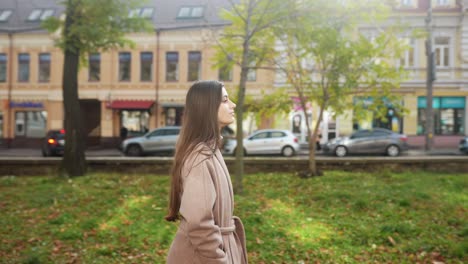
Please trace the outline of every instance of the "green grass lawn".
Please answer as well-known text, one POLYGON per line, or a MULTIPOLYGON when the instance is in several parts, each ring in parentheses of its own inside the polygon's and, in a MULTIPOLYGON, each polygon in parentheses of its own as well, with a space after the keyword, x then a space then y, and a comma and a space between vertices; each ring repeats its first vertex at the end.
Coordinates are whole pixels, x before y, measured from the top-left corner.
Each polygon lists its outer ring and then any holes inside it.
MULTIPOLYGON (((364 173, 329 171, 322 177, 303 180, 289 174, 252 174, 245 177, 245 195, 236 197, 236 214, 242 218, 246 228, 250 263, 430 263, 437 260, 446 263, 468 263, 468 174, 447 174, 424 172, 393 173, 389 172, 364 173)), ((163 221, 166 210, 169 178, 146 175, 93 174, 89 176, 68 180, 51 177, 0 177, 0 263, 164 263, 166 252, 176 231, 176 224, 163 221)))

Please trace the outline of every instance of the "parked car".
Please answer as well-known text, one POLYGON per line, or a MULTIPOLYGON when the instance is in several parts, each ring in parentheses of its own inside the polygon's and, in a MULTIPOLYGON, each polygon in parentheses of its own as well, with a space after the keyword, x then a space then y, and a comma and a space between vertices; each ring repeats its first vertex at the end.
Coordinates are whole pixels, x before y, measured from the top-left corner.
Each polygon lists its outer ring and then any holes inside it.
POLYGON ((65 141, 65 132, 64 128, 59 130, 49 130, 46 134, 45 138, 42 140, 41 145, 41 150, 42 154, 44 157, 55 156, 59 156, 63 155, 64 151, 65 141))
MULTIPOLYGON (((271 129, 266 129, 262 130, 258 130, 243 140, 244 155, 267 154, 280 154, 284 156, 289 157, 294 155, 298 152, 300 148, 297 137, 291 132, 287 130, 271 129)), ((237 141, 235 139, 231 139, 226 142, 223 149, 223 153, 230 155, 235 155, 237 145, 237 141)))
POLYGON ((322 146, 324 153, 329 153, 334 154, 339 157, 343 157, 349 154, 386 154, 393 157, 400 155, 401 152, 408 150, 407 135, 396 133, 390 130, 381 128, 375 128, 371 130, 360 130, 347 137, 334 138, 322 146))
POLYGON ((120 148, 123 153, 128 156, 141 156, 146 154, 161 153, 167 153, 171 154, 175 151, 175 147, 180 131, 180 127, 176 126, 169 126, 167 127, 159 128, 151 131, 140 137, 135 137, 124 140, 121 144, 120 148))
POLYGON ((459 147, 459 149, 460 151, 466 153, 464 154, 468 154, 468 136, 467 136, 460 140, 459 147))

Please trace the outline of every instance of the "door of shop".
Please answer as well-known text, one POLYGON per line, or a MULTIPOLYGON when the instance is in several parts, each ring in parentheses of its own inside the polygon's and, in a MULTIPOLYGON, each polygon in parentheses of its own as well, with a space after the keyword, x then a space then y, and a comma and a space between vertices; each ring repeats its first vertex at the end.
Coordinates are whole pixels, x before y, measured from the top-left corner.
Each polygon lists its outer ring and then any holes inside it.
POLYGON ((99 100, 91 99, 80 100, 81 117, 84 131, 87 139, 87 146, 92 146, 99 145, 100 141, 101 133, 100 125, 101 117, 101 104, 99 100))

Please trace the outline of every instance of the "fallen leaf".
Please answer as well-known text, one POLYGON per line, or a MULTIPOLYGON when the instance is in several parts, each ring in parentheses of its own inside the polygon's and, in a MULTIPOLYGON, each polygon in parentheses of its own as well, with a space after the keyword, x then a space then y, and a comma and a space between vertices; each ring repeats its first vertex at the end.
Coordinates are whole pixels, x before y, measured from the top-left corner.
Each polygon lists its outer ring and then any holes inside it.
POLYGON ((257 244, 263 244, 263 242, 260 238, 256 237, 256 240, 257 244))

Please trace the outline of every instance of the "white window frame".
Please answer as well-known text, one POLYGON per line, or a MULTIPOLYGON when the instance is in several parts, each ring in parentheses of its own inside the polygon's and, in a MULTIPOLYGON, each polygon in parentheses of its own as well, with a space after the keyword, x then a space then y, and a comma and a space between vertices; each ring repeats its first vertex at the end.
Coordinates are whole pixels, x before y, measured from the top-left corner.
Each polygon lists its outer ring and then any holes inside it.
POLYGON ((138 17, 142 18, 151 19, 153 16, 154 12, 154 8, 150 7, 144 7, 140 8, 130 9, 128 16, 130 18, 138 17))
POLYGON ((53 15, 56 12, 52 9, 45 9, 44 11, 43 9, 41 16, 40 15, 40 20, 42 21, 53 15))
POLYGON ((451 46, 452 42, 452 38, 448 36, 438 36, 434 37, 434 46, 433 50, 434 52, 434 56, 437 56, 437 49, 441 50, 440 51, 440 64, 437 64, 437 59, 438 58, 434 57, 434 61, 436 68, 448 68, 452 66, 452 60, 453 62, 452 56, 452 52, 453 48, 451 46), (448 40, 448 44, 436 44, 436 39, 438 38, 447 38, 448 40), (448 60, 447 65, 444 65, 445 49, 446 47, 448 50, 448 60))
POLYGON ((184 6, 180 8, 178 14, 177 13, 177 18, 187 19, 187 18, 191 19, 192 18, 202 18, 204 15, 204 6, 184 6))
POLYGON ((27 19, 27 21, 33 22, 38 21, 42 21, 48 18, 49 17, 54 15, 55 11, 54 9, 33 9, 27 19))
POLYGON ((34 10, 30 13, 30 14, 27 19, 29 21, 35 21, 39 20, 40 17, 42 13, 42 10, 40 9, 36 9, 34 10))
POLYGON ((450 1, 448 0, 436 0, 436 5, 439 6, 448 6, 450 3, 450 1))
POLYGON ((400 0, 400 2, 401 6, 405 6, 405 7, 409 6, 413 6, 413 1, 411 0, 400 0))
POLYGON ((417 66, 417 61, 418 61, 416 57, 417 55, 417 50, 416 39, 407 37, 406 37, 402 39, 409 47, 409 49, 404 52, 403 56, 399 61, 399 66, 402 66, 406 68, 413 68, 417 66), (412 48, 413 58, 412 64, 411 66, 410 59, 410 54, 412 48), (403 61, 403 63, 400 62, 403 61))

